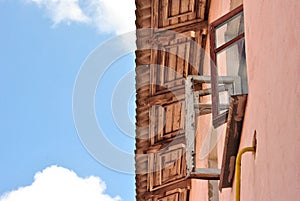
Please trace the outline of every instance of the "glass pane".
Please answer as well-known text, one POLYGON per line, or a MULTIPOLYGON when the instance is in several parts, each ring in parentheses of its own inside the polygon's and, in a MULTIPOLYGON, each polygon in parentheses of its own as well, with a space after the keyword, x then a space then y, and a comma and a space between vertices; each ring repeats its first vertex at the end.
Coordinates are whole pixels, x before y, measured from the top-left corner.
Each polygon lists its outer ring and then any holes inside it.
POLYGON ((244 33, 244 23, 243 12, 241 12, 223 23, 215 28, 215 40, 216 48, 220 47, 221 46, 231 40, 243 33, 244 33))
POLYGON ((225 91, 221 90, 220 92, 219 90, 219 114, 223 113, 224 112, 229 109, 230 101, 230 95, 229 91, 225 91))
POLYGON ((229 106, 230 96, 231 95, 244 94, 248 94, 247 73, 246 66, 245 43, 244 37, 238 41, 217 54, 217 69, 219 92, 219 111, 221 111, 221 105, 228 104, 229 106))
POLYGON ((245 65, 245 61, 244 42, 244 38, 243 38, 238 41, 225 49, 222 51, 217 53, 217 72, 219 76, 238 76, 239 74, 239 69, 245 67, 240 65, 245 65))

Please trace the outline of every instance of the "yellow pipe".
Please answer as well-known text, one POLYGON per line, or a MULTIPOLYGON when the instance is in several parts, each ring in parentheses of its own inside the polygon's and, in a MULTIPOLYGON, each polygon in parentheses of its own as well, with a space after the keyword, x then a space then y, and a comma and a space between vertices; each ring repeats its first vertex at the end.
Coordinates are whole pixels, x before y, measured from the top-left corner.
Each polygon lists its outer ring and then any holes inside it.
POLYGON ((238 153, 236 160, 235 174, 236 182, 236 201, 240 201, 240 183, 241 169, 241 165, 242 155, 246 152, 254 152, 256 151, 255 147, 248 147, 241 149, 238 153))

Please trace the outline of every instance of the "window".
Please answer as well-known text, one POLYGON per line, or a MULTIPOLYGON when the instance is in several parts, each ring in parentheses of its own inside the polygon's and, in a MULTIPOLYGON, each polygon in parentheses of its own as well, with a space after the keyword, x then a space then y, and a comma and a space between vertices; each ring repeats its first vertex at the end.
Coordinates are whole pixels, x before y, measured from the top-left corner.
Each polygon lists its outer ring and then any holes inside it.
POLYGON ((230 96, 235 95, 248 94, 248 88, 246 64, 245 42, 244 35, 244 26, 243 7, 240 6, 214 22, 210 26, 210 45, 211 67, 212 105, 212 110, 213 124, 215 128, 227 122, 228 110, 230 103, 230 96))

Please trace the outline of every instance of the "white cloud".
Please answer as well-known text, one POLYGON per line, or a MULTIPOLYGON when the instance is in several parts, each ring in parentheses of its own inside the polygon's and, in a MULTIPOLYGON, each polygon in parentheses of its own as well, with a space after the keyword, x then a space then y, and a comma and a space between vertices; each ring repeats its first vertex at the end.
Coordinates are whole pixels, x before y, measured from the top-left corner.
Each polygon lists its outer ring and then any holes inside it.
POLYGON ((46 9, 47 13, 55 25, 60 24, 58 23, 64 22, 71 23, 72 21, 77 22, 82 22, 86 23, 90 20, 89 19, 83 12, 78 3, 78 0, 27 0, 36 4, 41 8, 46 9))
POLYGON ((135 30, 135 7, 134 0, 90 0, 88 12, 90 13, 94 25, 96 25, 100 32, 114 32, 118 34, 127 32, 135 30))
POLYGON ((17 190, 8 193, 0 197, 0 201, 28 201, 26 200, 35 201, 64 201, 68 200, 77 201, 117 201, 121 200, 119 196, 113 198, 105 193, 106 185, 100 178, 93 176, 86 178, 81 178, 76 175, 73 171, 60 167, 56 166, 52 166, 45 169, 41 172, 36 173, 34 177, 34 182, 30 186, 22 187, 17 190))
POLYGON ((134 0, 81 0, 80 2, 77 0, 25 0, 28 2, 34 3, 41 8, 46 10, 48 15, 56 26, 59 23, 65 22, 69 24, 72 22, 78 22, 88 24, 93 26, 97 28, 99 32, 104 33, 112 33, 119 34, 135 30, 135 24, 134 22, 135 18, 135 5, 134 0))

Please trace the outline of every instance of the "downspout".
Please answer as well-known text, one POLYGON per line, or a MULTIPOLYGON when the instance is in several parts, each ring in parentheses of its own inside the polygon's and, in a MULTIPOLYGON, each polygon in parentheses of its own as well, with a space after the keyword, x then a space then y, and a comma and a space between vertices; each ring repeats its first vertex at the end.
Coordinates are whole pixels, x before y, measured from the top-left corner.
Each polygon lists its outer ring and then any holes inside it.
POLYGON ((241 149, 238 153, 236 160, 235 175, 236 181, 236 201, 240 201, 240 185, 241 169, 241 165, 242 155, 247 152, 256 152, 256 148, 255 146, 253 147, 248 147, 241 149))

